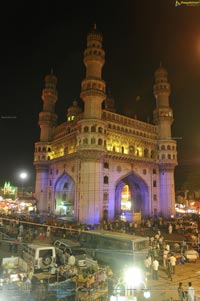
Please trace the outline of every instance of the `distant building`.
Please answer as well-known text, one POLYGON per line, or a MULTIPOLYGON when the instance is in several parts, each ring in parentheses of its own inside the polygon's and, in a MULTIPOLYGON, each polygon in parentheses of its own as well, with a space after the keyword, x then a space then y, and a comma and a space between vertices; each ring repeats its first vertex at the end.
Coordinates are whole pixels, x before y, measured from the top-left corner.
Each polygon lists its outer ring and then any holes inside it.
POLYGON ((87 34, 87 46, 85 50, 83 59, 86 69, 85 77, 81 83, 81 92, 80 96, 84 104, 83 112, 75 99, 72 103, 72 106, 68 108, 65 122, 57 126, 57 115, 55 111, 55 105, 57 101, 57 79, 53 73, 45 76, 45 86, 42 92, 43 109, 39 114, 40 140, 35 143, 34 162, 36 173, 35 196, 38 201, 37 206, 40 211, 52 211, 59 214, 65 214, 72 217, 78 221, 86 223, 98 223, 104 219, 112 219, 122 214, 131 221, 135 212, 141 212, 142 216, 162 215, 168 217, 175 214, 174 169, 177 164, 177 156, 176 143, 171 134, 171 126, 173 122, 173 112, 169 104, 170 86, 167 72, 161 65, 155 72, 155 83, 153 88, 156 104, 153 114, 154 118, 154 124, 147 123, 116 113, 114 99, 106 94, 106 84, 102 77, 102 69, 105 62, 105 55, 102 45, 103 35, 94 28, 87 34))
POLYGON ((6 199, 6 198, 10 199, 15 200, 17 196, 17 187, 12 186, 10 182, 8 181, 7 183, 7 180, 4 184, 4 186, 0 188, 1 192, 0 193, 1 197, 6 199))

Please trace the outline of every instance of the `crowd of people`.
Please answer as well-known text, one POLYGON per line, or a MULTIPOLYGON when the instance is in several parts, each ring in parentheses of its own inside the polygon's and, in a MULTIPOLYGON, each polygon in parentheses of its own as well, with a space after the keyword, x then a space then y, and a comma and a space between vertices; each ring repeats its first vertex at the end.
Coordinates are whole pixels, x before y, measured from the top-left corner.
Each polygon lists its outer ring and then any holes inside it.
POLYGON ((13 234, 16 234, 16 227, 23 227, 21 232, 28 229, 35 230, 29 233, 29 237, 31 233, 31 238, 34 238, 35 235, 43 234, 45 236, 55 235, 56 236, 67 234, 68 235, 78 235, 79 231, 84 230, 90 230, 99 229, 97 230, 119 231, 125 233, 132 234, 139 233, 140 235, 144 234, 146 230, 156 231, 162 231, 162 233, 166 233, 170 234, 174 233, 181 234, 186 237, 187 240, 191 239, 192 241, 196 242, 196 238, 198 237, 200 226, 200 220, 198 215, 193 215, 192 220, 196 222, 196 227, 192 228, 188 228, 185 224, 186 220, 179 218, 175 218, 168 220, 162 217, 146 218, 141 219, 140 223, 135 223, 132 221, 125 221, 118 218, 111 221, 104 220, 98 224, 85 224, 78 222, 70 222, 66 220, 60 220, 58 216, 50 215, 35 215, 33 216, 29 214, 19 215, 15 213, 11 213, 6 215, 4 213, 0 213, 0 227, 5 227, 9 225, 14 226, 12 230, 13 234))
MULTIPOLYGON (((175 241, 166 240, 163 235, 159 228, 154 234, 149 237, 149 246, 150 244, 149 254, 144 261, 145 268, 149 276, 151 267, 153 271, 153 279, 158 279, 157 272, 159 263, 161 263, 166 271, 168 277, 172 282, 172 275, 175 274, 175 267, 178 261, 179 264, 184 264, 186 261, 185 252, 190 248, 195 246, 191 242, 186 240, 184 236, 181 241, 175 241), (173 254, 176 253, 176 257, 175 254, 173 254)), ((200 238, 198 228, 196 228, 194 234, 196 238, 196 246, 199 253, 200 238)), ((173 233, 170 228, 169 235, 173 233)), ((169 227, 172 227, 172 224, 170 222, 169 227)))
MULTIPOLYGON (((177 263, 180 264, 185 264, 186 259, 184 256, 184 252, 191 246, 184 238, 180 243, 178 247, 176 242, 173 246, 168 243, 164 238, 159 229, 155 235, 150 237, 150 247, 151 247, 149 255, 145 257, 144 263, 146 278, 148 279, 150 278, 154 280, 159 280, 159 269, 162 265, 162 270, 164 269, 166 272, 166 278, 173 282, 172 278, 176 271, 176 267, 177 263), (175 256, 174 251, 173 253, 172 248, 177 251, 179 248, 179 257, 175 256), (162 255, 162 257, 158 255, 162 255)), ((193 287, 191 282, 188 282, 187 288, 183 288, 183 283, 180 281, 177 290, 179 301, 185 301, 183 300, 191 301, 195 301, 195 290, 193 287)), ((199 232, 197 228, 193 234, 196 236, 196 242, 199 243, 199 232)), ((169 234, 172 234, 172 225, 170 222, 169 227, 169 234)))
MULTIPOLYGON (((200 239, 199 231, 200 227, 200 220, 196 216, 196 223, 197 227, 190 229, 190 240, 188 234, 188 229, 184 228, 184 219, 175 219, 167 220, 161 217, 155 218, 150 218, 142 219, 140 224, 135 223, 118 219, 111 221, 107 221, 105 220, 98 224, 92 225, 77 223, 71 223, 67 221, 60 221, 54 216, 37 217, 33 218, 27 215, 21 216, 1 214, 0 217, 0 224, 4 232, 13 233, 13 240, 9 245, 9 252, 12 254, 17 252, 21 242, 31 241, 35 239, 44 240, 47 238, 51 238, 53 242, 55 237, 70 238, 77 239, 81 231, 86 231, 92 229, 101 229, 105 231, 116 231, 130 234, 149 235, 149 240, 150 250, 149 254, 144 260, 144 268, 147 278, 151 278, 155 281, 159 279, 159 269, 161 265, 166 271, 167 279, 172 280, 173 274, 175 274, 177 261, 181 264, 185 264, 184 251, 190 246, 194 247, 199 245, 200 239), (174 234, 181 234, 183 238, 181 242, 178 243, 170 242, 169 236, 174 234), (174 253, 178 249, 181 255, 178 260, 174 253), (167 234, 168 239, 165 238, 167 234)), ((193 290, 192 285, 188 285, 187 297, 189 301, 194 301, 188 298, 192 294, 193 290)), ((22 283, 23 283, 24 290, 29 287, 29 278, 25 278, 22 283)), ((122 285, 119 279, 115 281, 115 285, 122 285)), ((181 284, 178 291, 182 289, 182 284, 181 284)), ((111 282, 108 276, 108 283, 111 282)), ((183 296, 186 296, 185 290, 184 292, 183 296)), ((51 272, 53 273, 53 267, 51 272)), ((181 292, 179 296, 180 299, 181 292)))

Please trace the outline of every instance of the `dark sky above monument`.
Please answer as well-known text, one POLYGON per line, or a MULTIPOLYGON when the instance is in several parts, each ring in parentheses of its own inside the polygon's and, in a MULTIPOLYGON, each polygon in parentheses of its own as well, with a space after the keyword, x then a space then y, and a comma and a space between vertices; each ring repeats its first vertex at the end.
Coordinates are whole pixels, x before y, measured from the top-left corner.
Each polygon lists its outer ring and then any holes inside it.
POLYGON ((44 76, 53 70, 58 79, 58 101, 56 107, 60 123, 66 119, 67 108, 71 105, 75 97, 81 106, 80 93, 81 81, 85 76, 85 71, 83 63, 83 52, 86 46, 86 36, 95 23, 103 35, 103 47, 106 53, 106 61, 103 71, 103 78, 106 82, 108 91, 113 95, 118 113, 137 118, 144 121, 152 120, 152 112, 155 107, 155 100, 153 96, 154 73, 161 61, 168 72, 168 76, 171 87, 170 104, 174 111, 173 137, 177 139, 179 166, 177 170, 181 176, 185 176, 183 166, 198 167, 200 160, 200 25, 200 7, 175 6, 175 0, 151 0, 135 1, 131 0, 119 1, 110 0, 94 1, 53 1, 32 1, 27 7, 27 2, 20 1, 10 4, 9 2, 1 9, 0 26, 1 39, 0 60, 1 103, 0 108, 0 147, 1 151, 0 162, 0 186, 7 180, 17 185, 20 183, 19 174, 20 170, 25 170, 30 174, 26 184, 34 186, 35 175, 33 164, 33 156, 34 142, 39 141, 38 115, 42 108, 41 92, 44 86, 44 76))

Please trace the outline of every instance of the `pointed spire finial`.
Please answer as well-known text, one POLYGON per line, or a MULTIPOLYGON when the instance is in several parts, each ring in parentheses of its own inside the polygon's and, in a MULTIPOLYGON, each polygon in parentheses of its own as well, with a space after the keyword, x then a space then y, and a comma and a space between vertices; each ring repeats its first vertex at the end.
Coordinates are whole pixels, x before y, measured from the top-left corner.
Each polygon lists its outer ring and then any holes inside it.
POLYGON ((96 23, 94 23, 94 30, 96 30, 96 23))
POLYGON ((51 73, 49 74, 53 75, 53 68, 51 68, 51 73))
POLYGON ((78 103, 76 98, 75 96, 72 102, 73 106, 77 106, 78 103))

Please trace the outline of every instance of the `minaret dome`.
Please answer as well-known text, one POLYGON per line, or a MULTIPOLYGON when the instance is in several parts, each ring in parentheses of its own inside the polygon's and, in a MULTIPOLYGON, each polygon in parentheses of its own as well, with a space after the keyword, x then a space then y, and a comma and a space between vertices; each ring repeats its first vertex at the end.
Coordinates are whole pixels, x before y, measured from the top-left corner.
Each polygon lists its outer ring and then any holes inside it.
POLYGON ((53 71, 51 71, 51 73, 45 76, 45 88, 50 89, 52 88, 53 89, 56 87, 57 83, 57 78, 53 73, 53 71))
POLYGON ((103 36, 101 32, 96 29, 96 24, 94 24, 94 26, 91 31, 87 34, 87 43, 91 43, 90 42, 95 40, 100 42, 101 44, 103 40, 103 36))
POLYGON ((160 65, 156 71, 155 72, 155 78, 167 77, 168 76, 168 72, 167 71, 162 65, 161 63, 160 65))
POLYGON ((67 120, 69 121, 73 121, 77 115, 79 115, 82 111, 82 110, 78 105, 78 103, 76 99, 74 101, 73 99, 72 106, 69 107, 67 111, 67 120))

